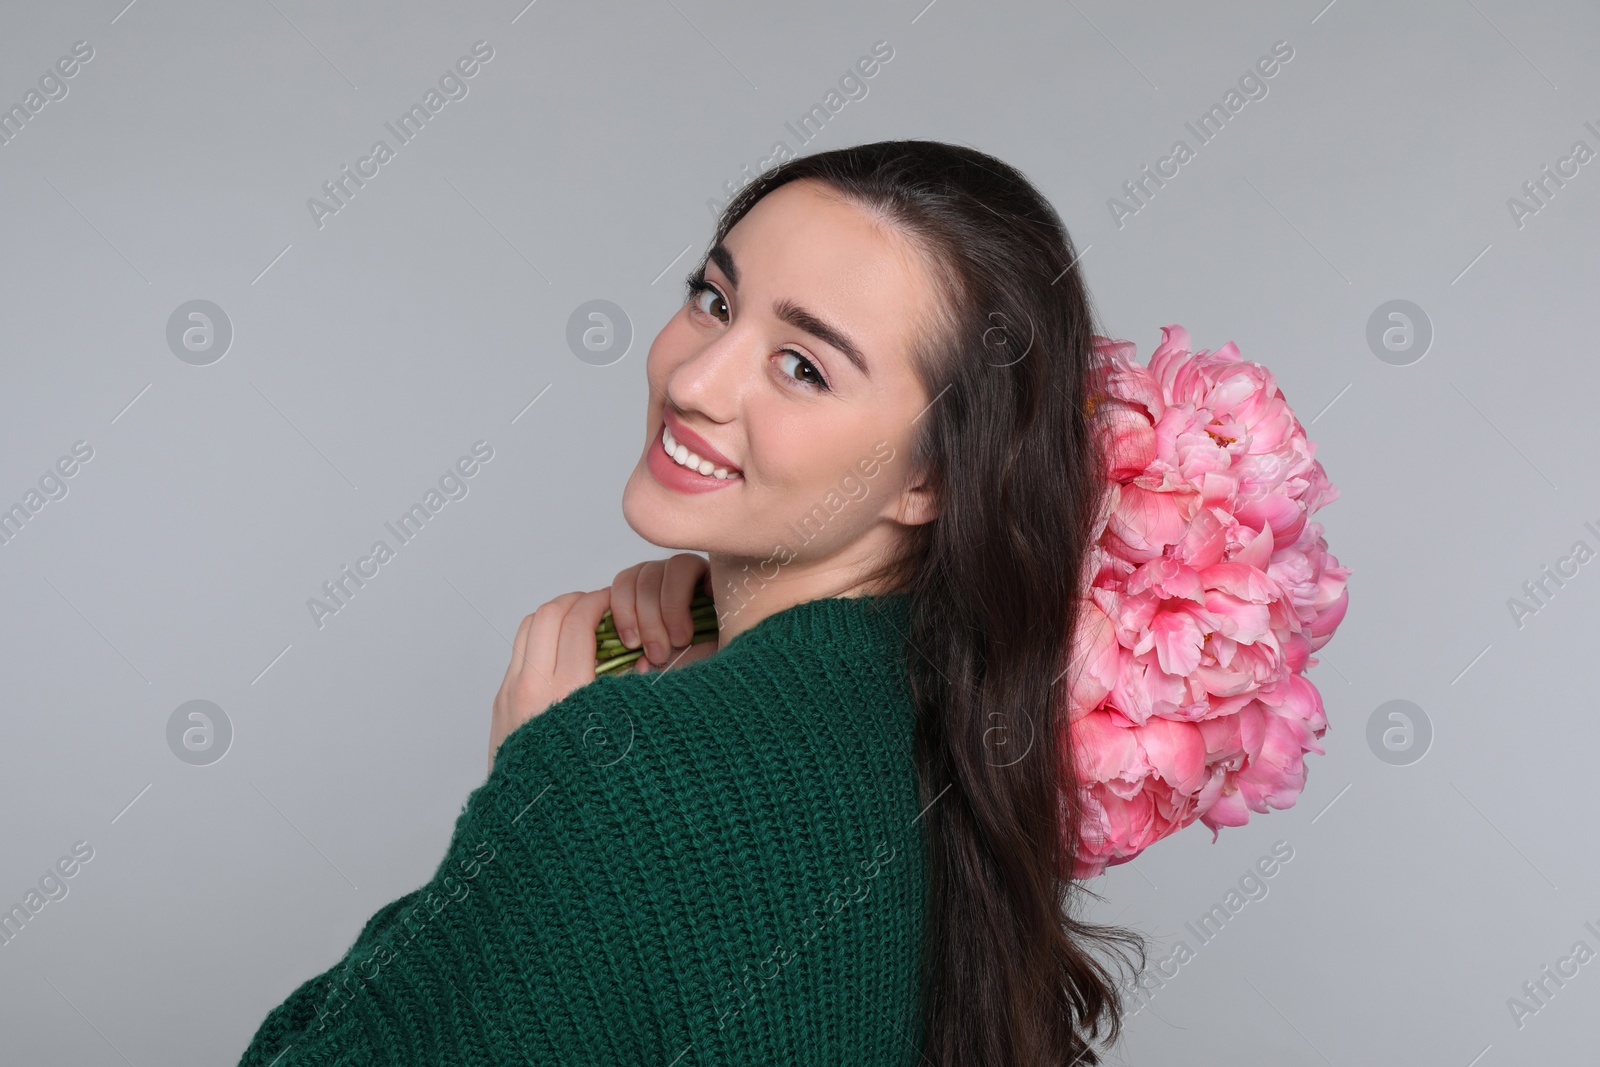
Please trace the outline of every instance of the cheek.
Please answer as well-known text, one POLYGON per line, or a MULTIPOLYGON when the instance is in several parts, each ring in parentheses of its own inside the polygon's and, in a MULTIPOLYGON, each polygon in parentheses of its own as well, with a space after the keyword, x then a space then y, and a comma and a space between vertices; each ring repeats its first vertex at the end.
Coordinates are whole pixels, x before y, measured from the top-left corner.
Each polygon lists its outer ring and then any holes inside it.
POLYGON ((754 470, 752 484, 781 493, 801 491, 815 478, 814 430, 782 405, 771 403, 767 397, 758 396, 746 404, 743 422, 748 451, 745 466, 747 476, 754 470))
POLYGON ((651 344, 646 360, 647 379, 654 390, 659 392, 671 372, 691 355, 693 340, 692 331, 681 310, 662 327, 651 344))
POLYGON ((806 498, 794 502, 803 505, 818 502, 852 473, 859 474, 855 466, 859 456, 848 442, 853 440, 849 428, 833 425, 816 418, 816 412, 798 411, 791 405, 769 403, 761 406, 766 410, 750 410, 746 420, 750 451, 760 484, 774 490, 806 498))

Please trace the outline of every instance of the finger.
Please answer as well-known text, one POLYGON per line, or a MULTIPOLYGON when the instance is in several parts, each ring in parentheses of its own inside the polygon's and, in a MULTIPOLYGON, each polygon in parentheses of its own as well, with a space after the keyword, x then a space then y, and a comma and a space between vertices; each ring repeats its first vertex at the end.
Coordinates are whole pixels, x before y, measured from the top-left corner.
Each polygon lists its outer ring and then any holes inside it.
POLYGON ((662 614, 673 647, 682 647, 689 644, 693 638, 694 626, 691 614, 691 603, 702 578, 710 567, 705 557, 689 552, 681 552, 665 560, 660 597, 662 614))
POLYGON ((595 660, 596 650, 595 631, 603 614, 610 604, 611 591, 609 587, 584 594, 570 604, 561 623, 559 642, 557 647, 554 675, 558 697, 595 679, 595 660))
POLYGON ((526 661, 526 653, 529 636, 533 625, 534 615, 530 613, 521 622, 513 644, 512 656, 508 665, 506 677, 507 683, 512 682, 522 670, 526 661))
POLYGON ((639 625, 636 604, 639 575, 645 564, 637 564, 618 573, 612 584, 610 609, 619 636, 624 646, 631 649, 639 647, 639 625))
POLYGON ((719 643, 713 639, 692 644, 686 650, 681 653, 681 657, 674 661, 676 666, 681 666, 694 661, 705 658, 715 653, 719 647, 719 643))
POLYGON ((671 670, 681 668, 697 660, 703 659, 715 653, 719 645, 715 640, 707 640, 693 643, 673 652, 667 662, 659 667, 660 670, 671 670))
POLYGON ((525 692, 536 689, 539 684, 555 685, 558 646, 562 623, 571 606, 585 594, 578 592, 571 592, 554 598, 539 607, 533 615, 524 656, 519 662, 521 669, 518 680, 519 687, 525 692))
POLYGON ((665 571, 665 561, 654 560, 642 565, 636 590, 636 609, 640 634, 646 656, 653 662, 659 664, 665 662, 670 656, 672 642, 663 616, 661 603, 662 581, 665 571))

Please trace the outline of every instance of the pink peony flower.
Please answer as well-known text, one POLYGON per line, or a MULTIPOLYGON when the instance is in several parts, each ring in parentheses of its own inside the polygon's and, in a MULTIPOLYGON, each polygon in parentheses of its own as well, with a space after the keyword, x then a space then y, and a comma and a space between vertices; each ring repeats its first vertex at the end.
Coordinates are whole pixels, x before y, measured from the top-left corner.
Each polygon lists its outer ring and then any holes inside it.
POLYGON ((1305 753, 1319 753, 1327 725, 1319 692, 1303 675, 1346 613, 1348 569, 1337 564, 1311 514, 1339 497, 1269 370, 1243 358, 1231 341, 1215 352, 1191 352, 1186 330, 1168 325, 1147 367, 1137 363, 1132 343, 1096 337, 1097 385, 1091 413, 1106 456, 1110 484, 1090 550, 1087 585, 1073 642, 1066 729, 1083 820, 1072 877, 1090 878, 1198 819, 1213 830, 1246 824, 1250 814, 1291 807, 1305 787, 1305 753))

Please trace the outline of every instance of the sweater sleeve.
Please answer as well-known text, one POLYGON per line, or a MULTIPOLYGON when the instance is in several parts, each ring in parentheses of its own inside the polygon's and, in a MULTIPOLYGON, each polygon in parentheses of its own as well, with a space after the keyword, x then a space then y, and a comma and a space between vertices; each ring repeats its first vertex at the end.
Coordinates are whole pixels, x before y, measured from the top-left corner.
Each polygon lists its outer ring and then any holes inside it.
POLYGON ((627 990, 595 988, 599 967, 585 968, 585 943, 553 944, 569 927, 544 922, 542 913, 581 910, 584 885, 593 881, 597 841, 584 831, 587 810, 612 803, 594 776, 626 743, 633 719, 612 678, 604 676, 555 703, 504 739, 489 777, 469 795, 433 879, 375 912, 339 963, 302 983, 261 1022, 238 1067, 385 1067, 392 1064, 471 1065, 512 1063, 589 1065, 618 1063, 609 1037, 587 1032, 613 1014, 627 990))
POLYGON ((292 992, 284 1002, 270 1011, 258 1028, 240 1063, 240 1067, 283 1067, 289 1060, 275 1059, 292 1046, 298 1037, 317 1023, 321 1006, 328 1000, 334 982, 342 969, 347 969, 356 958, 377 943, 376 939, 391 927, 403 910, 414 905, 429 888, 426 884, 386 904, 371 916, 339 964, 305 981, 292 992))
POLYGON ((915 958, 914 835, 905 818, 867 827, 840 848, 833 803, 817 821, 818 799, 791 777, 763 787, 794 764, 805 737, 735 737, 728 724, 761 718, 747 702, 714 703, 712 658, 663 675, 601 676, 522 725, 504 741, 488 779, 470 794, 434 879, 375 914, 341 963, 303 985, 263 1023, 239 1067, 385 1067, 399 1065, 561 1064, 578 1067, 620 1064, 899 1063, 914 1044, 914 1022, 879 1010, 906 1001, 904 975, 915 958))

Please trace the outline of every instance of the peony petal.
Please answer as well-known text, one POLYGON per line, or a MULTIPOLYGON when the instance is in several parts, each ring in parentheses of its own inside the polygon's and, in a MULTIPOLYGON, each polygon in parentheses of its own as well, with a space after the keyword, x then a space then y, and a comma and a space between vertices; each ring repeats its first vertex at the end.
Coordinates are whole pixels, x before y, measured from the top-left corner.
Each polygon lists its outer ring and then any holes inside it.
POLYGON ((1153 717, 1132 731, 1142 747, 1147 764, 1178 793, 1189 794, 1198 790, 1208 777, 1205 767, 1206 743, 1200 728, 1194 724, 1153 717))
POLYGON ((1219 590, 1239 599, 1256 604, 1264 604, 1283 596, 1283 589, 1260 568, 1236 561, 1221 562, 1205 568, 1199 572, 1199 578, 1207 588, 1219 590))
POLYGON ((1213 829, 1246 824, 1251 814, 1289 807, 1304 792, 1307 753, 1324 754, 1320 741, 1328 726, 1321 694, 1303 674, 1348 611, 1348 570, 1332 556, 1312 513, 1339 497, 1269 368, 1244 358, 1231 340, 1215 351, 1193 351, 1188 331, 1170 324, 1146 367, 1130 342, 1096 336, 1090 412, 1108 470, 1082 575, 1084 597, 1073 639, 1058 753, 1078 784, 1076 809, 1081 815, 1072 877, 1092 877, 1139 854, 1153 842, 1197 820, 1213 829))
POLYGON ((1273 548, 1273 534, 1270 522, 1252 536, 1230 562, 1247 565, 1263 571, 1267 569, 1273 548))
POLYGON ((1172 557, 1162 556, 1139 566, 1126 581, 1126 592, 1133 595, 1152 590, 1164 599, 1184 598, 1199 604, 1204 604, 1204 589, 1199 572, 1172 557))
POLYGON ((1252 644, 1272 636, 1269 606, 1259 603, 1250 603, 1219 591, 1208 591, 1205 595, 1205 610, 1218 621, 1218 630, 1230 639, 1242 644, 1252 644))
POLYGON ((1145 409, 1120 400, 1109 400, 1101 403, 1096 412, 1096 425, 1111 480, 1120 481, 1132 479, 1144 470, 1157 456, 1157 435, 1145 409))
POLYGON ((1108 519, 1107 532, 1116 536, 1129 552, 1128 558, 1135 562, 1142 562, 1160 555, 1166 546, 1174 543, 1182 536, 1187 524, 1171 494, 1150 491, 1134 486, 1123 486, 1116 511, 1108 519))
POLYGON ((1077 774, 1082 782, 1103 783, 1118 778, 1130 781, 1141 779, 1151 772, 1132 729, 1114 724, 1120 715, 1095 710, 1070 723, 1070 745, 1077 774))
MULTIPOLYGON (((1206 635, 1192 613, 1184 609, 1160 611, 1152 620, 1148 636, 1154 647, 1161 670, 1170 675, 1187 675, 1196 669, 1200 661, 1201 647, 1206 635)), ((1136 645, 1135 652, 1141 650, 1136 645)))

